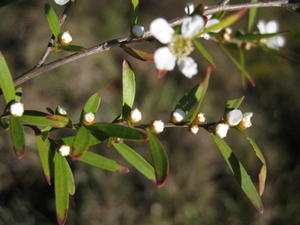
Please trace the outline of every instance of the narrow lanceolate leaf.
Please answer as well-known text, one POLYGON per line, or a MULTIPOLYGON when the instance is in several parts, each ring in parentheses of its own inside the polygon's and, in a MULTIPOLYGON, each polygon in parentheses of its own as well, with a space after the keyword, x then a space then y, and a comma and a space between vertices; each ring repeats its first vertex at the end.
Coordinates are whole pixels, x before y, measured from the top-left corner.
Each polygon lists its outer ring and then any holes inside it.
POLYGON ((245 169, 243 165, 239 160, 234 154, 232 150, 224 140, 214 135, 212 135, 212 137, 219 150, 221 154, 225 160, 230 170, 234 175, 241 188, 246 195, 257 210, 261 213, 263 213, 264 209, 261 199, 250 177, 245 169))
POLYGON ((65 158, 58 153, 56 151, 54 159, 54 173, 55 195, 55 200, 56 210, 57 220, 59 224, 60 225, 64 225, 66 221, 68 213, 69 202, 69 198, 68 173, 68 164, 65 158))
POLYGON ((164 185, 169 174, 169 169, 170 171, 168 156, 164 149, 164 148, 160 141, 155 135, 150 132, 146 132, 149 138, 149 147, 153 162, 154 166, 157 187, 161 187, 164 185))
POLYGON ((72 159, 77 159, 81 157, 84 153, 84 152, 88 150, 90 142, 90 139, 91 135, 89 131, 86 127, 82 126, 78 129, 78 130, 75 136, 74 141, 72 145, 72 151, 71 153, 72 159))
POLYGON ((229 100, 226 102, 225 111, 226 112, 239 108, 244 99, 244 96, 242 96, 242 97, 234 99, 229 100))
POLYGON ((239 130, 246 138, 251 145, 257 157, 258 157, 262 164, 262 166, 261 168, 258 176, 259 180, 259 195, 260 193, 261 197, 264 192, 266 182, 267 174, 267 170, 266 161, 261 150, 254 140, 244 131, 240 129, 239 130))
POLYGON ((13 80, 9 69, 5 59, 0 50, 0 87, 3 93, 6 103, 8 103, 15 99, 15 90, 13 80))
POLYGON ((68 164, 67 160, 65 160, 66 166, 67 178, 68 186, 68 190, 70 195, 74 195, 75 193, 75 183, 72 171, 69 164, 68 164))
POLYGON ((45 4, 45 12, 51 31, 57 40, 60 33, 60 23, 58 18, 57 15, 54 10, 51 6, 50 4, 45 4))
MULTIPOLYGON (((193 111, 197 112, 195 114, 199 113, 198 112, 197 110, 200 110, 201 105, 205 95, 209 82, 210 77, 210 73, 211 69, 208 69, 204 81, 199 84, 198 84, 190 90, 180 99, 175 108, 174 111, 177 109, 181 109, 185 112, 186 116, 195 106, 198 103, 197 109, 193 111)), ((191 121, 194 119, 192 114, 192 117, 188 120, 191 121)))
POLYGON ((23 158, 25 151, 25 140, 24 131, 22 126, 20 122, 18 117, 15 117, 11 116, 10 121, 9 127, 12 144, 16 155, 19 159, 23 158))
POLYGON ((44 140, 41 135, 36 135, 35 138, 38 151, 40 160, 45 177, 48 184, 51 185, 51 167, 53 170, 53 156, 50 149, 51 144, 50 143, 49 139, 47 138, 44 140))
POLYGON ((50 115, 42 112, 36 111, 32 111, 26 110, 23 115, 19 118, 22 123, 25 123, 40 126, 62 127, 64 127, 68 124, 69 120, 67 117, 58 115, 50 115))
POLYGON ((96 123, 92 125, 87 127, 90 131, 98 140, 102 141, 107 139, 111 137, 112 138, 119 138, 136 141, 145 141, 147 138, 145 134, 138 130, 133 128, 126 127, 119 125, 111 123, 96 123))
POLYGON ((151 62, 155 61, 154 60, 153 55, 154 54, 140 50, 123 45, 119 46, 127 53, 133 57, 142 61, 151 62))
POLYGON ((85 104, 83 110, 85 112, 89 112, 96 113, 98 110, 101 102, 101 98, 99 93, 96 93, 89 97, 89 98, 85 104))
POLYGON ((90 152, 85 152, 82 157, 78 158, 80 159, 78 160, 88 164, 96 167, 99 168, 115 172, 124 173, 130 172, 129 171, 129 169, 117 162, 113 160, 97 154, 90 152))
POLYGON ((123 118, 126 118, 130 112, 134 102, 135 96, 135 86, 136 88, 135 79, 135 75, 132 69, 126 60, 123 61, 122 70, 122 85, 123 99, 122 103, 123 107, 123 118))
POLYGON ((131 19, 131 25, 133 25, 137 24, 138 20, 138 10, 139 0, 131 0, 132 4, 131 19))
POLYGON ((81 46, 75 45, 61 46, 63 45, 59 46, 58 45, 58 49, 64 50, 65 51, 76 52, 80 52, 85 50, 87 49, 81 46))
POLYGON ((243 65, 240 64, 231 54, 226 48, 221 45, 220 46, 221 48, 225 53, 228 57, 242 73, 243 76, 250 82, 253 87, 255 86, 255 82, 254 81, 250 75, 243 66, 243 65))
POLYGON ((220 23, 210 26, 206 28, 197 35, 198 36, 202 35, 202 34, 211 32, 215 30, 220 30, 227 27, 231 25, 237 21, 246 13, 247 9, 243 9, 238 12, 234 14, 227 17, 221 21, 220 22, 220 23))
POLYGON ((202 44, 198 40, 194 39, 193 42, 199 52, 210 64, 212 66, 215 68, 216 66, 212 57, 202 44))
MULTIPOLYGON (((67 136, 69 137, 65 137, 61 139, 62 142, 67 145, 72 146, 74 142, 75 136, 67 136)), ((89 147, 100 143, 102 142, 97 139, 92 135, 90 135, 89 143, 89 147)))
MULTIPOLYGON (((249 10, 248 25, 248 32, 251 32, 252 29, 256 19, 257 14, 257 10, 259 9, 256 8, 250 8, 249 10)), ((259 0, 251 0, 252 3, 255 3, 259 0)))
POLYGON ((155 181, 155 174, 154 169, 151 164, 150 164, 139 154, 133 149, 127 145, 123 143, 112 143, 113 147, 122 155, 124 159, 140 172, 142 174, 149 179, 153 181, 155 181))

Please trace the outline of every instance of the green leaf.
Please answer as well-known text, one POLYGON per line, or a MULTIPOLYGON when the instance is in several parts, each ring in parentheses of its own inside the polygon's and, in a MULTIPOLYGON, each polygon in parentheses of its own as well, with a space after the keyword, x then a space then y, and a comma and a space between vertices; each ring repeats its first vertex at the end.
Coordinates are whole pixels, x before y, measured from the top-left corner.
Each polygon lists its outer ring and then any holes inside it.
POLYGON ((66 46, 61 45, 57 47, 59 48, 58 49, 64 50, 65 51, 76 52, 80 52, 85 50, 87 49, 81 46, 74 45, 70 45, 66 46))
POLYGON ((15 97, 15 101, 20 102, 21 102, 22 97, 23 93, 22 87, 21 89, 20 87, 16 89, 15 92, 16 93, 15 97))
POLYGON ((216 66, 212 57, 209 53, 201 43, 201 42, 195 39, 194 38, 193 42, 199 52, 210 64, 212 66, 215 68, 216 66))
POLYGON ((51 32, 52 32, 57 40, 60 33, 60 23, 56 13, 55 12, 55 11, 50 4, 45 4, 45 12, 51 32))
POLYGON ((143 141, 147 138, 145 134, 138 130, 133 128, 126 127, 119 125, 111 123, 96 123, 92 125, 87 127, 90 131, 98 140, 102 141, 107 139, 111 137, 112 138, 119 138, 136 141, 143 141))
POLYGON ((75 193, 75 183, 72 171, 68 162, 66 161, 68 160, 65 160, 66 166, 67 177, 68 187, 68 192, 70 195, 74 195, 75 193))
POLYGON ((72 150, 71 155, 72 159, 77 159, 81 157, 84 153, 84 152, 88 150, 90 142, 90 137, 91 135, 89 131, 86 127, 82 126, 78 129, 78 130, 74 139, 74 141, 72 144, 72 150))
POLYGON ((53 168, 53 155, 50 148, 51 146, 51 144, 48 138, 47 138, 44 140, 42 136, 43 135, 36 135, 35 138, 38 151, 40 160, 42 167, 44 175, 48 184, 51 185, 51 171, 53 168))
MULTIPOLYGON (((248 32, 251 32, 253 25, 254 25, 257 14, 257 10, 259 9, 256 8, 250 8, 249 10, 248 25, 248 32)), ((259 0, 251 0, 252 3, 255 3, 259 0)))
POLYGON ((89 98, 85 104, 83 110, 85 112, 89 112, 96 113, 98 110, 101 102, 101 98, 99 93, 96 93, 89 97, 89 98))
POLYGON ((160 141, 155 135, 148 131, 147 134, 149 138, 149 147, 153 162, 154 166, 156 179, 156 183, 157 187, 161 187, 164 185, 169 174, 170 167, 167 153, 165 151, 160 141))
POLYGON ((23 158, 25 151, 25 138, 23 128, 20 122, 18 117, 15 117, 11 116, 10 118, 10 122, 9 127, 11 139, 14 151, 16 155, 19 159, 23 158))
POLYGON ((243 76, 250 82, 253 87, 255 86, 255 83, 250 75, 240 63, 236 60, 226 48, 221 45, 220 46, 221 48, 225 53, 228 57, 236 66, 242 73, 243 76))
POLYGON ((58 153, 56 151, 54 159, 54 172, 55 194, 55 200, 56 210, 57 220, 59 225, 64 225, 66 221, 68 213, 69 203, 69 196, 68 175, 68 168, 66 159, 58 153))
POLYGON ((215 30, 220 30, 227 27, 231 25, 237 21, 246 13, 247 9, 243 9, 238 12, 234 14, 227 17, 221 21, 220 22, 220 23, 210 26, 204 29, 198 34, 195 36, 199 36, 203 34, 211 32, 215 30))
POLYGON ((85 152, 82 157, 78 158, 80 159, 78 160, 88 164, 96 167, 99 168, 115 172, 124 173, 130 172, 129 171, 129 169, 119 163, 115 161, 95 153, 89 152, 85 152))
POLYGON ((133 149, 127 145, 123 143, 112 143, 113 147, 122 155, 124 159, 140 172, 142 174, 149 179, 153 181, 155 180, 155 174, 154 169, 151 164, 150 164, 139 154, 133 149))
MULTIPOLYGON (((242 67, 245 67, 245 61, 244 52, 243 48, 239 47, 238 49, 239 55, 239 62, 242 67)), ((243 88, 246 88, 246 83, 247 81, 245 77, 241 74, 241 79, 243 88)))
MULTIPOLYGON (((61 139, 62 142, 67 145, 72 146, 75 138, 75 136, 67 136, 69 137, 65 137, 61 139)), ((100 143, 102 142, 97 139, 92 135, 90 135, 89 143, 89 147, 100 143)))
POLYGON ((69 122, 69 120, 67 117, 58 115, 50 115, 42 112, 36 111, 26 110, 23 115, 19 118, 21 123, 26 123, 39 126, 49 126, 57 128, 61 127, 65 127, 69 122))
POLYGON ((262 167, 261 168, 258 176, 259 180, 259 193, 261 197, 264 192, 267 175, 267 170, 266 161, 261 150, 254 140, 244 131, 238 128, 238 129, 246 138, 251 145, 257 157, 261 162, 262 163, 262 167))
POLYGON ((15 98, 15 90, 13 81, 12 76, 9 69, 5 59, 0 50, 0 87, 2 90, 6 103, 8 103, 14 100, 15 98))
POLYGON ((257 210, 261 213, 263 213, 264 209, 262 202, 258 193, 250 177, 245 169, 243 165, 239 160, 234 154, 232 150, 224 140, 214 135, 211 135, 213 139, 221 154, 225 160, 230 170, 234 175, 241 188, 246 195, 257 210))
POLYGON ((242 96, 242 97, 234 99, 229 100, 226 102, 225 111, 226 112, 239 108, 244 99, 244 96, 242 96))
POLYGON ((154 61, 153 54, 151 53, 140 50, 123 45, 119 46, 127 53, 133 57, 139 60, 148 62, 152 62, 154 61))
POLYGON ((132 26, 136 24, 137 24, 138 20, 138 10, 139 0, 131 0, 132 4, 131 19, 131 24, 132 26))
POLYGON ((123 118, 127 118, 127 117, 130 112, 134 102, 135 96, 136 85, 135 82, 135 75, 131 67, 126 60, 123 61, 122 70, 122 85, 123 99, 122 103, 123 107, 123 118))

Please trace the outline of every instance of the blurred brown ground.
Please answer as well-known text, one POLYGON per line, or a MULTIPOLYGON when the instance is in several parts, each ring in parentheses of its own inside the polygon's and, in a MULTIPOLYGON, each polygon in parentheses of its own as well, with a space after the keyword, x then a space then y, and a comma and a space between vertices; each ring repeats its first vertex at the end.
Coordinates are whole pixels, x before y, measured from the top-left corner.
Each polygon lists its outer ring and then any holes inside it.
MULTIPOLYGON (((226 100, 246 95, 241 110, 254 112, 254 126, 249 131, 263 150, 268 163, 269 172, 266 191, 263 197, 266 213, 259 215, 244 196, 206 132, 202 131, 197 136, 193 136, 183 129, 170 129, 160 136, 169 154, 171 165, 171 174, 166 185, 159 189, 132 169, 130 174, 115 174, 87 166, 79 162, 72 162, 77 188, 75 196, 71 199, 69 217, 67 224, 77 225, 128 225, 132 224, 179 225, 216 225, 221 224, 242 225, 280 225, 285 224, 300 225, 300 192, 299 135, 300 113, 299 90, 300 83, 299 74, 299 40, 294 40, 291 34, 287 34, 287 46, 282 49, 281 54, 292 57, 291 61, 255 48, 246 54, 247 68, 257 82, 256 88, 241 88, 240 73, 215 44, 203 42, 215 59, 218 68, 214 71, 203 109, 210 122, 219 119, 222 114, 226 100)), ((124 58, 131 63, 136 73, 137 85, 137 97, 135 105, 142 110, 145 123, 155 118, 168 120, 170 112, 184 92, 202 79, 206 64, 200 56, 195 54, 201 74, 191 80, 186 79, 176 70, 163 79, 156 79, 154 64, 140 62, 125 54, 121 49, 115 48, 108 52, 88 57, 61 67, 38 77, 22 85, 24 92, 23 100, 26 108, 44 111, 46 107, 54 108, 58 105, 63 105, 69 108, 73 120, 78 119, 84 101, 93 93, 98 92, 102 95, 101 109, 97 116, 100 121, 111 121, 118 113, 121 107, 121 63, 124 58)), ((56 223, 53 191, 44 180, 31 131, 27 130, 27 151, 24 159, 20 160, 16 159, 11 150, 11 146, 6 132, 0 130, 0 225, 48 225, 56 223)), ((0 49, 5 56, 14 75, 20 74, 35 64, 43 52, 50 35, 43 9, 45 3, 50 1, 19 0, 18 2, 0 9, 0 49)), ((77 0, 63 29, 71 31, 75 44, 89 47, 103 41, 128 34, 129 25, 129 1, 119 0, 85 1, 77 0)), ((149 0, 140 3, 140 23, 147 28, 152 19, 161 16, 168 19, 183 15, 183 7, 186 1, 170 0, 161 1, 149 0)), ((232 130, 227 139, 243 162, 255 181, 260 165, 247 142, 232 130)), ((263 9, 258 11, 260 17, 266 20, 278 19, 282 30, 299 28, 299 14, 281 9, 263 9)), ((100 144, 94 151, 115 158, 119 157, 112 149, 100 144)), ((138 144, 135 148, 147 155, 145 144, 138 144)), ((50 57, 49 60, 62 56, 62 52, 50 57)), ((238 23, 239 27, 246 24, 245 19, 238 23)), ((62 7, 55 7, 57 12, 61 12, 62 7)), ((0 111, 5 106, 0 100, 0 111)), ((213 4, 213 1, 203 1, 207 4, 213 4)))

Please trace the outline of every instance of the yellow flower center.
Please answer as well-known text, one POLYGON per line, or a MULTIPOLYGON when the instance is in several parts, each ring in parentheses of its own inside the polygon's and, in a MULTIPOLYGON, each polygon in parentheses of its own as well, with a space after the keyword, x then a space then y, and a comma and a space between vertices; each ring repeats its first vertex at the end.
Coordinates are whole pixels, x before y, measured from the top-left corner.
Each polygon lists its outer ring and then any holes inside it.
POLYGON ((194 49, 192 42, 190 38, 183 37, 182 35, 175 35, 172 40, 169 44, 168 46, 172 54, 176 56, 178 58, 182 58, 188 56, 194 49))

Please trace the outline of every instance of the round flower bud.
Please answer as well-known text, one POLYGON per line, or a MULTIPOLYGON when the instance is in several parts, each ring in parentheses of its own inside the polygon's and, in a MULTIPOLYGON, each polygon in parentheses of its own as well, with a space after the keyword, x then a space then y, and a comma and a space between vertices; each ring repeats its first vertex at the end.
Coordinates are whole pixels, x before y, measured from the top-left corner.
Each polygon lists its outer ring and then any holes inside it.
POLYGON ((228 133, 229 128, 228 124, 223 123, 219 123, 215 128, 215 133, 214 131, 215 135, 216 135, 221 138, 223 138, 227 136, 227 131, 228 133))
POLYGON ((189 3, 186 3, 184 10, 186 14, 186 15, 190 15, 194 12, 195 8, 194 4, 191 2, 187 2, 189 3))
POLYGON ((154 120, 152 123, 151 127, 151 131, 156 134, 159 134, 163 132, 164 128, 164 122, 160 120, 154 120))
POLYGON ((68 0, 54 0, 56 4, 60 5, 64 5, 68 2, 70 1, 68 0))
POLYGON ((139 38, 142 38, 144 34, 144 26, 138 25, 134 25, 132 28, 132 33, 135 37, 139 38))
POLYGON ((232 33, 232 29, 230 27, 226 27, 224 31, 224 33, 228 34, 229 35, 233 34, 232 33))
POLYGON ((72 37, 68 31, 66 32, 65 32, 61 34, 60 33, 59 39, 59 43, 64 46, 66 46, 70 45, 72 41, 72 37))
POLYGON ((239 124, 239 127, 242 129, 246 129, 252 126, 251 119, 253 115, 253 113, 251 112, 246 112, 243 114, 243 118, 242 120, 239 124))
POLYGON ((130 122, 135 123, 137 123, 141 121, 142 117, 141 112, 136 108, 130 112, 130 122))
POLYGON ((203 124, 206 120, 206 118, 204 114, 205 113, 198 113, 195 119, 195 123, 199 124, 203 124))
POLYGON ((178 123, 183 121, 186 115, 184 111, 181 109, 179 108, 177 109, 172 113, 171 120, 173 123, 178 123))
POLYGON ((90 112, 85 112, 87 113, 84 113, 83 119, 85 123, 89 124, 93 124, 95 121, 95 114, 90 112))
POLYGON ((229 34, 225 33, 223 33, 222 37, 223 41, 228 42, 231 40, 231 36, 229 34))
POLYGON ((252 46, 252 43, 248 42, 244 42, 243 41, 242 46, 243 49, 248 51, 251 50, 252 46))
POLYGON ((64 156, 68 156, 69 155, 71 151, 71 147, 67 145, 62 145, 60 146, 58 152, 59 150, 60 155, 64 156))
POLYGON ((57 108, 57 113, 63 116, 66 116, 67 115, 67 111, 65 107, 59 106, 57 108))
POLYGON ((12 103, 10 106, 10 114, 16 117, 21 117, 23 115, 24 111, 24 104, 20 102, 14 102, 16 103, 12 103))
POLYGON ((195 135, 197 134, 199 130, 199 126, 196 124, 194 124, 190 126, 189 129, 190 132, 195 135))
POLYGON ((235 126, 239 124, 243 118, 243 115, 241 111, 237 109, 235 109, 230 111, 226 114, 225 119, 226 123, 230 126, 235 126))

